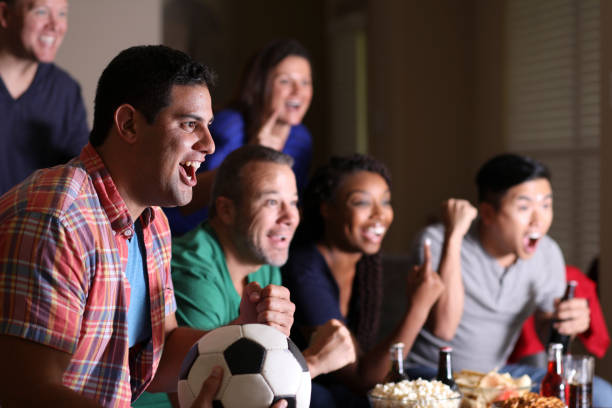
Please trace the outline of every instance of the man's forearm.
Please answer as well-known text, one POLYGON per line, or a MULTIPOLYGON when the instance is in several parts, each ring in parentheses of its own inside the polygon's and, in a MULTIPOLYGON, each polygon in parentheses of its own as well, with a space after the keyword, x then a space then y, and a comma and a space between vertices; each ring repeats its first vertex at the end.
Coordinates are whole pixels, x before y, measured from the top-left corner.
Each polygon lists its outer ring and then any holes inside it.
POLYGON ((35 386, 23 391, 15 391, 15 393, 4 393, 0 399, 1 407, 6 408, 40 407, 39 406, 57 407, 61 406, 65 407, 86 408, 99 408, 103 407, 94 401, 62 385, 55 385, 45 384, 47 385, 35 386))
POLYGON ((464 237, 457 234, 445 236, 444 246, 438 272, 446 288, 432 309, 432 320, 430 323, 430 329, 436 336, 446 340, 451 340, 455 333, 461 319, 463 311, 464 299, 464 290, 461 272, 461 247, 464 237))
POLYGON ((161 360, 154 378, 150 385, 148 386, 147 391, 154 392, 175 392, 180 371, 181 366, 185 356, 191 347, 207 332, 200 330, 187 327, 177 327, 167 335, 161 360))
POLYGON ((0 335, 0 360, 3 368, 0 372, 0 406, 5 407, 39 407, 43 406, 56 407, 99 407, 97 402, 65 386, 62 380, 73 355, 66 352, 24 339, 7 335, 0 335))

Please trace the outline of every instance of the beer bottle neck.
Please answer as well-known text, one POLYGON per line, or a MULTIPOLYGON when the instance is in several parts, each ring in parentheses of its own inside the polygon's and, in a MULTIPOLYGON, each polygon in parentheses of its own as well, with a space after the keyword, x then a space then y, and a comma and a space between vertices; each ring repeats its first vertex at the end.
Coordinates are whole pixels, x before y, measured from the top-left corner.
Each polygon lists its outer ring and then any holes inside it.
POLYGON ((439 358, 438 376, 446 378, 452 378, 451 356, 450 353, 445 352, 441 352, 439 358))
POLYGON ((562 300, 566 300, 573 299, 575 296, 575 290, 577 285, 577 281, 569 281, 566 286, 566 290, 562 299, 562 300))
POLYGON ((403 362, 403 347, 402 347, 396 346, 398 347, 394 347, 391 351, 391 357, 392 365, 396 366, 399 373, 402 374, 404 373, 403 362))
POLYGON ((554 372, 560 375, 562 374, 563 367, 562 366, 562 347, 550 347, 548 355, 548 372, 554 372))
POLYGON ((385 379, 385 382, 397 382, 405 379, 406 377, 404 372, 403 361, 403 343, 399 343, 391 346, 390 351, 390 357, 391 365, 390 370, 385 379))

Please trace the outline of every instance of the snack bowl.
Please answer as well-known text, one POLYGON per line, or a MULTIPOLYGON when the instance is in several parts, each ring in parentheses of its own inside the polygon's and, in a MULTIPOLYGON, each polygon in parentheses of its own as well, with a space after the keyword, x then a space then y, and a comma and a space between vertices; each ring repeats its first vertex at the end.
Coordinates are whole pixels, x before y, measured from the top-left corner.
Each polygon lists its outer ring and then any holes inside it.
POLYGON ((416 399, 385 397, 372 395, 371 392, 367 394, 371 407, 376 408, 456 408, 460 407, 462 397, 458 394, 457 396, 448 398, 438 398, 432 397, 420 399, 416 399))
POLYGON ((377 408, 459 408, 461 401, 461 394, 452 390, 446 385, 438 381, 430 381, 420 379, 411 381, 407 380, 396 383, 379 384, 367 394, 371 407, 377 408))
POLYGON ((499 401, 504 401, 511 398, 520 396, 530 391, 532 387, 531 385, 524 386, 512 385, 502 385, 494 387, 470 386, 458 383, 459 390, 463 396, 461 408, 487 408, 494 407, 493 403, 499 401))
POLYGON ((544 397, 532 392, 528 392, 519 397, 514 397, 504 401, 498 401, 492 404, 492 408, 529 408, 533 407, 564 408, 567 406, 559 399, 554 397, 544 397))
POLYGON ((485 374, 480 372, 468 370, 463 370, 454 374, 455 381, 463 397, 461 408, 488 408, 492 407, 495 401, 504 401, 510 398, 521 396, 531 390, 532 386, 532 382, 528 375, 524 375, 518 378, 513 378, 509 373, 500 373, 495 370, 485 374))

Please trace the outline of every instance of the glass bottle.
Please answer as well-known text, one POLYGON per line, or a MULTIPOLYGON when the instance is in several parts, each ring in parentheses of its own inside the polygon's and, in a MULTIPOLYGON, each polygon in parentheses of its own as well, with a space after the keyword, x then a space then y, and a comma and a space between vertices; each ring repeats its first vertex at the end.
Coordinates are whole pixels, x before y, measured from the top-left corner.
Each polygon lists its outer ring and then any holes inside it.
POLYGON ((540 390, 540 394, 547 397, 552 396, 559 398, 565 403, 567 400, 567 394, 566 385, 563 373, 563 368, 562 355, 563 345, 560 343, 553 343, 548 345, 548 355, 547 372, 542 381, 540 390))
POLYGON ((401 342, 391 345, 389 350, 390 354, 391 364, 391 368, 389 372, 385 378, 385 382, 398 382, 408 378, 404 371, 403 360, 403 354, 404 344, 401 342))
POLYGON ((449 386, 452 390, 457 391, 457 386, 452 375, 452 362, 451 357, 452 351, 452 347, 441 347, 439 351, 439 357, 437 378, 436 379, 449 386))
MULTIPOLYGON (((567 354, 569 349, 570 336, 561 334, 553 327, 551 327, 550 336, 548 344, 557 343, 562 344, 563 348, 563 354, 567 354)), ((575 293, 575 289, 577 285, 577 281, 571 280, 573 281, 568 281, 565 293, 561 301, 568 300, 574 298, 575 293)))

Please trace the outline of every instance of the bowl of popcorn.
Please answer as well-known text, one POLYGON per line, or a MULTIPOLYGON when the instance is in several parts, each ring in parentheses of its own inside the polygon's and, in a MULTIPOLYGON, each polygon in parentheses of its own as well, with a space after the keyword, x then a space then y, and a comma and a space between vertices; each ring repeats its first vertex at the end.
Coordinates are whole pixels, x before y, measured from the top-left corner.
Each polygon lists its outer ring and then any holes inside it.
POLYGON ((526 375, 514 379, 510 374, 506 373, 501 374, 496 371, 492 371, 487 374, 469 370, 462 370, 454 375, 455 381, 459 389, 463 396, 461 404, 461 408, 489 408, 494 406, 493 403, 499 401, 504 401, 511 398, 519 397, 530 391, 532 387, 532 383, 530 377, 526 375))
POLYGON ((447 385, 435 380, 429 381, 421 379, 415 380, 405 380, 395 383, 378 384, 367 394, 372 408, 458 408, 461 400, 461 396, 459 392, 454 391, 447 385))

